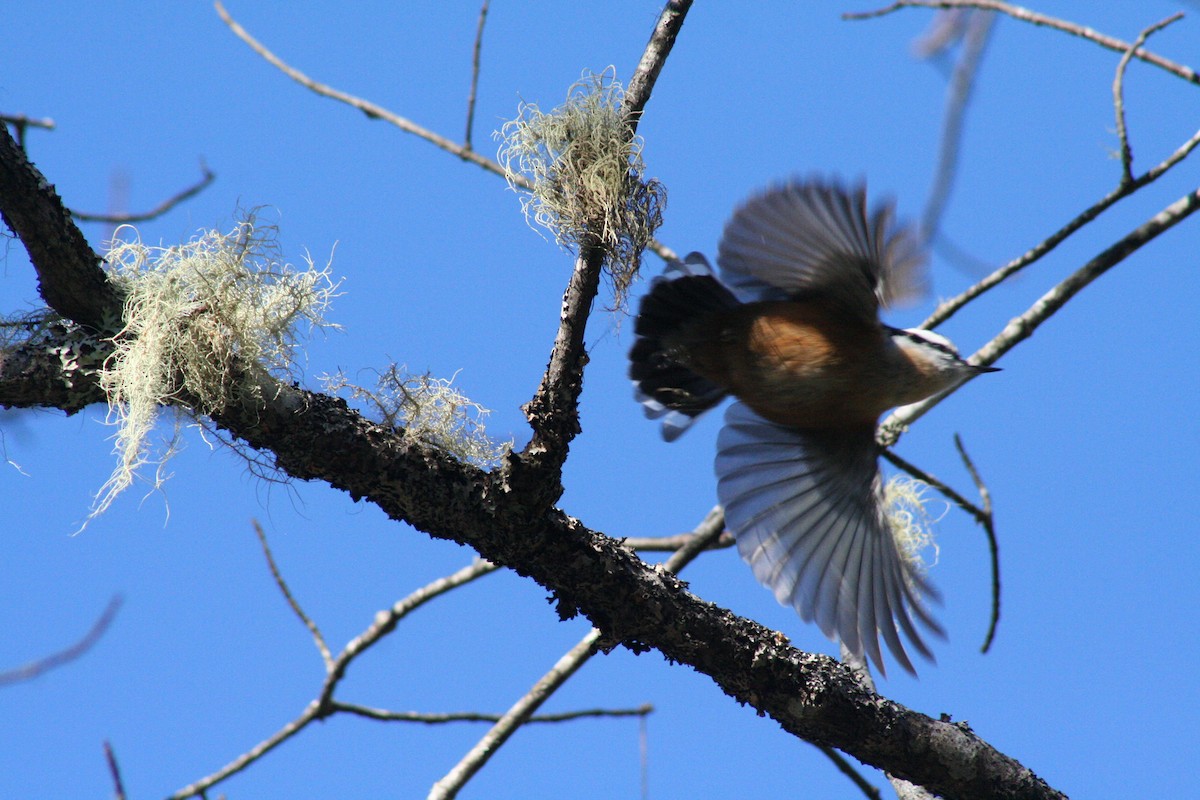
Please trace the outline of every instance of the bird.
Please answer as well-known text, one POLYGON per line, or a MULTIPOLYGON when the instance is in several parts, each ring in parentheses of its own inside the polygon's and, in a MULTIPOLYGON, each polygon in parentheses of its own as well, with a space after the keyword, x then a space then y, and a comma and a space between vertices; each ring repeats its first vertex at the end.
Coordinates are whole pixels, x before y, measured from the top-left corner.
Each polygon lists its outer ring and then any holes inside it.
POLYGON ((862 663, 865 656, 886 676, 879 637, 906 672, 917 674, 900 635, 927 660, 936 661, 918 626, 944 639, 945 632, 927 607, 942 598, 895 537, 887 518, 875 429, 886 410, 931 396, 996 367, 967 363, 948 339, 929 330, 895 328, 881 322, 879 310, 925 292, 927 258, 914 231, 898 223, 892 202, 868 210, 865 185, 848 188, 835 179, 793 178, 752 196, 735 210, 724 228, 717 253, 718 274, 700 252, 670 262, 639 303, 628 372, 646 416, 659 422, 664 440, 675 441, 704 413, 733 395, 716 443, 717 495, 739 551, 759 582, 862 663))

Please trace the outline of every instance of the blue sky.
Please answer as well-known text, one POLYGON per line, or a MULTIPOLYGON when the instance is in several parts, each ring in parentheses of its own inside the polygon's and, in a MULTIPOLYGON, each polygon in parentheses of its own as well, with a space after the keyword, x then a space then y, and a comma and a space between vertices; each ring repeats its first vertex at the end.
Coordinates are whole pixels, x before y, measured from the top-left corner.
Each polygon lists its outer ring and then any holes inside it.
MULTIPOLYGON (((939 616, 951 634, 917 681, 898 673, 880 685, 884 694, 931 716, 947 712, 1072 796, 1184 796, 1192 787, 1200 697, 1186 677, 1198 657, 1196 495, 1199 222, 1191 218, 1119 265, 999 363, 1005 371, 976 381, 917 423, 897 452, 967 492, 971 485, 951 442, 959 432, 994 495, 1003 569, 1003 615, 993 652, 978 653, 989 615, 988 552, 981 530, 953 509, 938 524, 940 559, 930 575, 947 598, 939 616)), ((176 243, 207 227, 230 228, 239 209, 263 205, 289 261, 332 259, 342 290, 328 316, 344 328, 307 343, 306 383, 342 368, 353 378, 393 361, 445 377, 492 411, 488 430, 521 443, 529 434, 519 407, 532 395, 548 356, 571 258, 529 228, 502 180, 286 80, 231 35, 207 3, 19 3, 9 5, 0 62, 0 112, 53 117, 57 130, 28 134, 29 153, 74 209, 106 211, 115 180, 128 181, 130 209, 146 209, 198 178, 200 158, 218 175, 203 195, 140 229, 144 241, 176 243)), ((131 797, 162 797, 217 769, 295 717, 316 693, 324 672, 310 639, 272 585, 250 524, 260 519, 295 594, 337 649, 400 596, 469 562, 472 552, 425 536, 323 485, 263 483, 232 453, 189 432, 162 495, 134 488, 83 533, 72 537, 113 465, 103 408, 66 418, 56 411, 0 416, 6 458, 21 467, 1 465, 0 670, 62 648, 81 635, 115 592, 126 599, 114 626, 86 657, 31 682, 0 689, 0 797, 100 796, 112 791, 100 743, 113 743, 131 797)), ((670 191, 660 239, 677 250, 713 252, 727 214, 750 191, 788 175, 818 173, 867 178, 873 196, 895 196, 904 215, 917 217, 929 192, 945 92, 944 71, 909 54, 931 15, 916 10, 869 22, 841 22, 839 14, 868 4, 700 4, 691 12, 642 121, 647 167, 670 191)), ((1025 251, 1108 191, 1119 177, 1110 87, 1118 56, 1078 39, 1000 19, 967 120, 962 167, 943 229, 979 259, 998 265, 1025 251)), ((707 678, 650 654, 593 658, 545 710, 655 705, 647 724, 650 796, 854 796, 857 791, 813 749, 725 697, 707 678)), ((536 584, 499 572, 422 610, 350 671, 340 698, 404 711, 504 710, 588 630, 582 619, 561 624, 536 584)), ((462 137, 476 3, 271 4, 230 1, 229 12, 287 61, 320 80, 383 105, 451 138, 462 137)), ((693 527, 716 501, 712 464, 717 415, 668 446, 634 404, 624 375, 629 321, 598 308, 587 331, 591 360, 561 508, 614 537, 671 534, 693 527)), ((553 108, 584 69, 631 74, 659 10, 653 2, 496 4, 488 17, 474 139, 482 152, 522 100, 553 108)), ((310 729, 217 790, 231 797, 422 796, 486 729, 469 724, 432 728, 338 718, 310 729)), ((623 718, 521 730, 466 791, 476 797, 636 797, 640 787, 638 722, 623 718)), ((1195 157, 957 316, 941 331, 972 352, 1060 279, 1198 183, 1195 157)), ((1198 88, 1143 64, 1132 65, 1126 85, 1135 170, 1157 163, 1197 130, 1198 88)), ((731 550, 705 556, 684 573, 696 594, 785 632, 799 647, 833 653, 833 646, 762 590, 731 550)), ((1035 6, 1125 39, 1181 8, 1192 15, 1151 39, 1152 50, 1197 67, 1195 10, 1178 2, 1094 3, 1060 0, 1035 6)), ((20 244, 9 242, 0 272, 0 305, 7 313, 37 306, 36 283, 20 244)), ((932 263, 935 295, 953 296, 979 276, 940 257, 932 263)), ((917 324, 934 299, 887 317, 895 325, 917 324)), ((98 248, 107 228, 84 226, 98 248)))

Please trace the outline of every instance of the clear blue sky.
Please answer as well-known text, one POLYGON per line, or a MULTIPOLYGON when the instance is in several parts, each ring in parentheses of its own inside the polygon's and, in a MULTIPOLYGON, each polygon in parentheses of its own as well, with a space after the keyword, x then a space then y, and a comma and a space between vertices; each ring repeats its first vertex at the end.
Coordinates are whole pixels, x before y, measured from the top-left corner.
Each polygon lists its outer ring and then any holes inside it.
MULTIPOLYGON (((1182 797, 1193 791, 1200 695, 1188 677, 1198 658, 1197 458, 1198 218, 1191 218, 1114 269, 1000 363, 1004 371, 977 381, 919 422, 898 452, 967 492, 971 488, 951 443, 959 432, 992 490, 1001 544, 1005 606, 993 652, 979 654, 990 605, 985 537, 965 515, 951 509, 938 524, 940 559, 931 576, 947 598, 940 616, 951 634, 917 681, 898 673, 880 686, 886 695, 930 715, 946 712, 1074 797, 1182 797)), ((489 430, 523 443, 528 431, 518 407, 532 395, 547 359, 571 258, 528 228, 504 182, 391 127, 297 87, 235 40, 206 2, 145 4, 9 2, 0 62, 0 112, 53 117, 57 131, 29 133, 29 153, 73 208, 106 211, 117 176, 129 183, 129 208, 146 209, 196 179, 201 157, 219 177, 200 197, 140 230, 144 241, 181 242, 203 227, 230 227, 237 209, 265 205, 289 261, 333 259, 343 289, 329 316, 345 329, 309 342, 305 380, 342 368, 352 377, 394 361, 447 377, 493 412, 489 430)), ((66 418, 55 412, 0 416, 7 465, 1 464, 0 670, 62 648, 81 635, 115 592, 126 601, 112 629, 85 658, 29 683, 0 689, 0 797, 100 797, 112 792, 100 742, 113 742, 131 798, 161 797, 221 767, 292 719, 316 693, 324 672, 310 640, 272 585, 249 522, 261 519, 294 592, 337 649, 400 596, 469 562, 472 553, 401 526, 322 484, 264 484, 225 448, 211 449, 191 430, 162 496, 135 488, 82 534, 72 537, 113 465, 103 408, 66 418)), ((909 55, 931 14, 913 11, 870 22, 841 22, 839 13, 867 3, 696 4, 641 124, 648 170, 670 190, 661 240, 680 251, 713 251, 729 210, 749 191, 792 173, 861 176, 915 217, 929 193, 944 98, 944 71, 909 55)), ((1025 251, 1114 186, 1119 173, 1110 88, 1118 56, 1078 39, 1002 19, 982 69, 945 231, 978 258, 997 265, 1025 251)), ((546 708, 656 706, 648 725, 650 796, 857 796, 815 750, 725 697, 707 678, 658 657, 619 651, 593 660, 546 708)), ((498 573, 421 611, 350 672, 339 697, 368 705, 420 711, 504 710, 588 629, 584 620, 559 623, 540 586, 498 573)), ((269 3, 229 2, 234 17, 296 67, 453 138, 461 137, 477 3, 269 3)), ((717 416, 667 446, 632 401, 624 372, 630 331, 624 317, 598 310, 591 320, 582 427, 567 467, 563 510, 614 537, 671 534, 693 527, 716 501, 712 462, 717 416)), ((553 108, 584 69, 632 73, 659 9, 657 2, 499 3, 488 18, 474 139, 482 152, 522 99, 553 108)), ((485 730, 480 724, 430 728, 340 718, 312 728, 216 791, 232 797, 421 797, 485 730)), ((521 730, 464 796, 609 798, 639 794, 638 722, 599 720, 521 730)), ((1116 208, 1027 272, 955 318, 943 331, 970 353, 1066 274, 1197 184, 1197 157, 1116 208)), ((1198 128, 1198 88, 1139 63, 1128 75, 1129 126, 1138 170, 1160 161, 1198 128)), ((684 574, 697 594, 787 633, 799 647, 834 653, 833 647, 760 588, 732 550, 706 556, 684 574)), ((1176 2, 1094 3, 1060 0, 1035 5, 1125 39, 1181 8, 1193 15, 1150 40, 1152 48, 1196 68, 1197 10, 1176 2)), ((0 273, 0 309, 24 310, 40 302, 22 246, 9 242, 0 273)), ((932 267, 936 295, 955 295, 978 276, 938 258, 932 267)), ((915 325, 933 299, 888 321, 915 325)), ((84 227, 98 248, 106 227, 84 227)))

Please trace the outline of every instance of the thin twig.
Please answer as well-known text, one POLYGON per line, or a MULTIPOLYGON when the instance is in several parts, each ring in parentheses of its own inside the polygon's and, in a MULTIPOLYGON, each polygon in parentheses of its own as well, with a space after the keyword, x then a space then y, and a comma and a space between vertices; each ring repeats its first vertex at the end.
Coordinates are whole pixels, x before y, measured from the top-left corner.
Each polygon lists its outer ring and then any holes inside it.
POLYGON ((334 691, 352 661, 377 643, 394 629, 401 620, 433 599, 495 571, 498 566, 479 557, 469 565, 446 577, 438 579, 415 591, 386 610, 377 613, 371 625, 362 633, 349 642, 336 659, 330 670, 317 701, 323 710, 331 700, 334 691))
MULTIPOLYGON (((842 18, 848 20, 863 20, 883 16, 905 8, 977 8, 1000 12, 1018 20, 1038 26, 1059 30, 1091 41, 1107 49, 1122 53, 1131 49, 1130 44, 1085 26, 1041 14, 1025 8, 994 0, 899 0, 886 7, 872 11, 842 14, 842 18)), ((1194 70, 1142 49, 1134 49, 1133 56, 1192 83, 1200 85, 1200 76, 1194 70)))
POLYGON ((109 741, 105 740, 103 744, 104 755, 114 784, 114 796, 115 800, 123 800, 127 797, 119 767, 112 747, 109 741))
POLYGON ((1120 144, 1120 155, 1122 166, 1121 186, 1132 182, 1132 153, 1128 138, 1124 104, 1123 85, 1126 71, 1135 51, 1145 43, 1149 36, 1184 17, 1183 11, 1177 13, 1143 30, 1122 56, 1117 67, 1112 89, 1117 133, 1120 144))
POLYGON ((945 483, 899 456, 890 449, 883 449, 882 454, 889 462, 921 481, 931 486, 972 516, 983 529, 987 538, 991 555, 992 585, 992 607, 988 631, 982 651, 987 652, 994 637, 1000 614, 1000 581, 998 547, 990 495, 962 446, 960 437, 956 434, 955 443, 980 495, 982 507, 975 505, 945 483))
MULTIPOLYGON (((333 710, 382 721, 414 722, 433 725, 460 722, 499 722, 503 715, 472 712, 433 713, 390 711, 337 701, 330 703, 333 710)), ((554 714, 533 715, 525 723, 555 723, 587 718, 609 717, 616 718, 643 716, 653 713, 654 707, 650 704, 644 704, 638 707, 627 709, 586 709, 554 714)))
POLYGON ((982 525, 986 518, 986 511, 972 503, 951 487, 936 477, 904 459, 890 449, 882 449, 882 456, 895 466, 932 487, 950 500, 961 509, 965 511, 982 525))
POLYGON ((992 615, 981 651, 986 654, 990 649, 997 629, 1001 611, 1001 584, 998 539, 995 532, 993 508, 990 492, 964 447, 960 436, 956 432, 954 439, 956 448, 979 493, 985 517, 981 521, 988 539, 992 573, 992 594, 993 600, 992 615))
MULTIPOLYGON (((393 112, 375 103, 349 94, 317 81, 286 63, 252 36, 232 18, 218 0, 213 5, 222 20, 236 36, 249 46, 254 52, 294 81, 312 92, 345 104, 362 112, 369 118, 383 120, 408 133, 412 134, 457 157, 505 179, 511 184, 526 190, 532 190, 532 183, 522 175, 509 173, 499 162, 481 155, 468 144, 460 145, 393 112)), ((677 257, 674 251, 654 239, 646 246, 666 261, 677 257)))
MULTIPOLYGON (((1096 256, 1046 293, 1023 313, 1009 322, 998 334, 968 359, 972 364, 989 365, 1028 337, 1081 290, 1144 245, 1188 217, 1200 207, 1200 188, 1182 197, 1096 256)), ((880 425, 876 440, 886 447, 893 445, 906 428, 967 382, 925 400, 896 409, 880 425)))
MULTIPOLYGON (((673 536, 655 537, 630 537, 622 540, 623 545, 638 552, 673 552, 683 547, 697 535, 693 532, 685 532, 673 536)), ((729 548, 735 545, 735 541, 732 535, 726 531, 721 533, 717 538, 708 542, 706 548, 712 550, 729 548)))
POLYGON ((333 669, 333 660, 331 652, 324 637, 316 623, 306 614, 291 592, 279 569, 271 551, 265 532, 257 520, 252 520, 252 524, 273 578, 277 586, 294 613, 310 632, 326 667, 327 671, 333 669))
POLYGON ((473 49, 472 64, 472 70, 467 107, 467 114, 464 141, 464 147, 468 150, 472 149, 473 124, 481 59, 481 47, 484 29, 490 0, 483 0, 480 10, 473 49))
MULTIPOLYGON (((509 710, 453 768, 433 786, 429 795, 430 800, 447 800, 456 796, 462 788, 555 691, 583 666, 599 649, 602 633, 594 627, 569 651, 522 697, 509 710)), ((692 537, 663 565, 665 570, 677 572, 702 552, 724 529, 724 514, 719 506, 710 511, 694 531, 692 537)))
POLYGON ((10 115, 0 114, 0 123, 10 124, 14 129, 16 142, 23 150, 25 146, 25 135, 27 128, 32 127, 53 130, 57 126, 51 118, 32 118, 25 115, 10 115))
POLYGON ((1118 201, 1153 182, 1189 155, 1200 143, 1200 129, 1165 160, 1127 184, 1118 186, 1103 198, 1086 209, 1057 231, 1020 256, 979 281, 956 297, 941 302, 930 316, 920 324, 922 328, 933 328, 947 320, 973 300, 1046 255, 1071 235, 1098 216, 1118 201))
POLYGON ((7 685, 30 680, 48 671, 77 659, 93 647, 111 625, 123 601, 121 595, 114 595, 104 610, 86 634, 74 644, 61 651, 33 661, 19 667, 0 673, 0 685, 7 685))
POLYGON ((377 613, 371 626, 348 644, 328 668, 325 680, 317 697, 310 701, 300 715, 254 747, 215 772, 175 792, 168 800, 178 800, 202 794, 214 785, 245 769, 262 757, 297 734, 314 721, 329 716, 332 712, 332 694, 353 660, 393 629, 402 618, 431 600, 449 591, 495 570, 496 566, 479 558, 472 564, 447 577, 436 580, 412 593, 388 610, 377 613))
POLYGON ((596 650, 596 646, 601 634, 599 630, 593 628, 578 644, 569 651, 515 704, 501 718, 451 771, 434 784, 428 796, 430 800, 447 800, 456 796, 461 789, 487 762, 491 757, 533 713, 538 708, 585 663, 596 650))
POLYGON ((202 161, 200 165, 202 173, 201 179, 195 183, 171 196, 149 211, 138 213, 117 213, 101 214, 72 210, 71 214, 75 219, 85 222, 101 222, 113 224, 126 224, 151 220, 163 215, 182 203, 201 192, 215 180, 215 175, 202 161))
POLYGON ((922 240, 928 242, 936 236, 955 181, 959 157, 965 113, 977 74, 993 28, 994 14, 987 12, 978 12, 971 15, 965 30, 963 49, 953 71, 949 85, 933 186, 922 216, 920 233, 922 240))
POLYGON ((0 114, 0 122, 11 125, 19 130, 26 127, 36 127, 48 130, 55 130, 56 124, 52 118, 36 118, 23 115, 18 115, 0 114))
MULTIPOLYGON (((362 112, 371 119, 380 119, 422 139, 462 159, 503 177, 506 173, 502 165, 421 126, 374 103, 331 87, 315 80, 286 63, 252 36, 229 15, 220 1, 214 3, 217 13, 230 30, 256 53, 297 83, 315 93, 348 105, 362 112)), ((525 188, 530 188, 525 180, 517 175, 515 182, 525 188)))
POLYGON ((834 765, 837 769, 849 778, 869 800, 880 800, 882 794, 879 788, 871 784, 842 754, 832 747, 821 745, 816 745, 817 749, 821 751, 834 765))

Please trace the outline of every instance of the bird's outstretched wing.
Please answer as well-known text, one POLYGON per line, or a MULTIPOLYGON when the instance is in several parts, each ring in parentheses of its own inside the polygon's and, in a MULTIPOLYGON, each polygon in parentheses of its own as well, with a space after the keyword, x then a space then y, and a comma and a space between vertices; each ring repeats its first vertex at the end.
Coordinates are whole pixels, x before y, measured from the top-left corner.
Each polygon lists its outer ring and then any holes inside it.
POLYGON ((901 553, 883 510, 883 493, 872 430, 800 430, 770 423, 739 401, 729 408, 719 437, 716 464, 719 497, 742 557, 750 564, 758 580, 773 591, 781 604, 793 606, 805 621, 815 621, 826 635, 843 643, 855 656, 867 655, 884 674, 878 639, 880 634, 897 661, 909 672, 915 672, 897 632, 902 629, 911 645, 926 658, 933 660, 914 623, 914 618, 940 637, 945 634, 923 605, 926 597, 938 600, 938 594, 901 553))
POLYGON ((790 181, 752 197, 737 210, 726 225, 717 255, 722 279, 744 301, 775 300, 815 294, 827 296, 854 317, 873 323, 880 304, 886 306, 924 291, 924 255, 913 233, 895 223, 893 206, 888 203, 868 214, 864 186, 849 190, 835 183, 813 179, 790 181))

